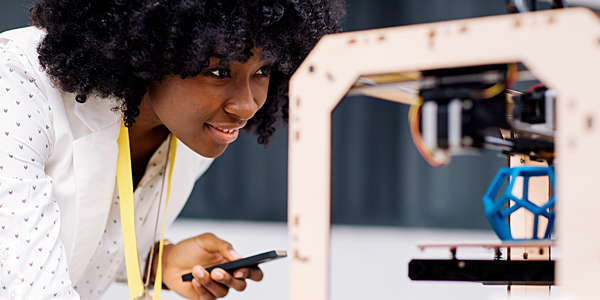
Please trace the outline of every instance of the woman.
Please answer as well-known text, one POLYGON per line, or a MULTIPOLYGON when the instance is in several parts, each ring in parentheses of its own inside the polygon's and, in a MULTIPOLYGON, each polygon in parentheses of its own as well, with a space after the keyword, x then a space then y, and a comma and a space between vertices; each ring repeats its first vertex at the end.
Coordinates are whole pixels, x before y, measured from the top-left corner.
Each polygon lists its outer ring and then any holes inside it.
MULTIPOLYGON (((195 181, 238 135, 240 129, 253 130, 261 144, 267 144, 278 118, 287 116, 287 80, 322 35, 339 30, 338 20, 344 12, 340 2, 323 0, 305 1, 116 0, 94 1, 66 0, 38 0, 31 9, 32 27, 0 33, 0 298, 27 299, 97 299, 114 279, 124 274, 124 254, 121 227, 121 179, 115 180, 117 171, 130 164, 135 215, 122 222, 134 224, 145 284, 152 283, 158 269, 159 256, 153 245, 161 234, 156 225, 163 217, 169 224, 175 219, 189 195, 195 181), (158 212, 164 208, 166 196, 171 198, 165 216, 158 212), (131 151, 119 151, 129 144, 131 151), (123 152, 132 158, 121 159, 123 152)), ((263 277, 259 268, 241 269, 231 275, 218 269, 208 274, 202 267, 239 258, 230 244, 210 234, 202 234, 164 248, 160 273, 166 287, 189 299, 213 299, 225 296, 231 287, 241 292, 246 286, 245 279, 259 280, 263 277), (193 283, 181 281, 181 274, 194 271, 193 283)))

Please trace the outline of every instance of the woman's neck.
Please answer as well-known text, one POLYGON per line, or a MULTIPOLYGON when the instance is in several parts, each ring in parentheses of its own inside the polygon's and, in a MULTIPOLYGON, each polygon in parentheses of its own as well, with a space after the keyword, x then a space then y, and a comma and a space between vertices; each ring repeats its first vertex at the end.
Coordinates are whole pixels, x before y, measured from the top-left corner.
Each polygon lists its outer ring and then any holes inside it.
POLYGON ((143 99, 139 107, 140 113, 132 127, 129 130, 132 164, 134 187, 136 187, 143 176, 147 165, 152 155, 167 137, 170 132, 160 121, 154 112, 147 99, 143 99))

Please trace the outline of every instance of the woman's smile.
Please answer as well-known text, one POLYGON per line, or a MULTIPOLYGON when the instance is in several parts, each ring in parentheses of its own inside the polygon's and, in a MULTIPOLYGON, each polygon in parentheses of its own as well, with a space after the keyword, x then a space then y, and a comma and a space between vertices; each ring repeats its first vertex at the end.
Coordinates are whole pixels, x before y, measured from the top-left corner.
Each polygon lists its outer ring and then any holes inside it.
POLYGON ((220 124, 218 125, 209 123, 205 123, 205 128, 208 129, 214 138, 216 143, 220 143, 229 144, 233 142, 238 138, 239 134, 239 130, 245 126, 245 124, 241 126, 233 124, 220 124))

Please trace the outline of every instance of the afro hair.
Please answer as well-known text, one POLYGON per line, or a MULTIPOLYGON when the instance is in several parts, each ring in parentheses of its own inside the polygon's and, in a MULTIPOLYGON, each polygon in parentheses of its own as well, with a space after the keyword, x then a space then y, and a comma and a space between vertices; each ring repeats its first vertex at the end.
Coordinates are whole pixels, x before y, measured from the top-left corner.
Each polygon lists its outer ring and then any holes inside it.
POLYGON ((261 47, 264 59, 274 59, 267 102, 249 122, 247 127, 258 135, 258 143, 267 144, 279 118, 287 120, 288 82, 291 75, 322 36, 340 30, 339 20, 345 13, 343 0, 97 0, 38 0, 32 7, 30 13, 32 25, 45 30, 47 34, 38 47, 39 59, 42 68, 62 90, 76 94, 76 101, 85 102, 88 95, 94 93, 104 97, 112 96, 122 100, 116 107, 123 111, 126 126, 131 126, 139 113, 139 105, 150 86, 161 81, 166 75, 177 75, 185 78, 199 75, 208 65, 210 57, 216 57, 227 63, 248 60, 254 47, 261 47))

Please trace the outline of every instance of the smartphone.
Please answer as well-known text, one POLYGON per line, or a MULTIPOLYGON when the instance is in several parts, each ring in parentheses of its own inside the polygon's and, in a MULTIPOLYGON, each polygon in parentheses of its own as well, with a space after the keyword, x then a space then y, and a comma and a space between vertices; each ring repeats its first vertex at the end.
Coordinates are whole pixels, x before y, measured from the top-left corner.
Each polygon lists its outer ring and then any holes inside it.
MULTIPOLYGON (((259 264, 277 259, 286 257, 288 253, 284 250, 274 250, 262 253, 252 256, 221 264, 212 266, 205 268, 209 274, 214 268, 220 268, 224 270, 229 273, 233 272, 234 270, 246 267, 254 267, 259 264)), ((181 276, 184 282, 186 281, 192 281, 193 277, 193 273, 188 273, 181 276)))

